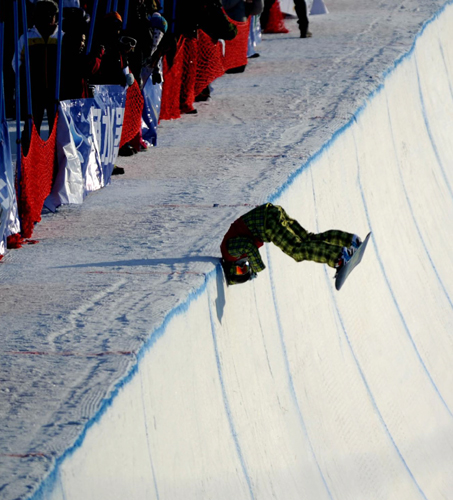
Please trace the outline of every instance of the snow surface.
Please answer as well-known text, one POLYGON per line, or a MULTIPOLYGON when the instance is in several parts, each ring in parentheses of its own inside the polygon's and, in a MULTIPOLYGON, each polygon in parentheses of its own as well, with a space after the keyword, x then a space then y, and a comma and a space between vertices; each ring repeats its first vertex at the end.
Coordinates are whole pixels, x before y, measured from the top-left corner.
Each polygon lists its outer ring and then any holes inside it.
POLYGON ((311 19, 312 39, 299 40, 295 19, 286 21, 290 34, 264 35, 258 59, 252 59, 243 75, 226 75, 215 82, 212 100, 197 105, 199 114, 160 124, 157 148, 119 162, 127 172, 108 187, 88 197, 83 205, 63 207, 55 214, 46 214, 33 235, 40 243, 9 252, 1 263, 0 492, 1 499, 178 498, 352 498, 453 498, 452 308, 451 246, 448 229, 452 221, 451 122, 453 107, 452 6, 424 30, 417 47, 384 79, 384 72, 411 47, 423 24, 446 3, 442 1, 331 0, 325 2, 330 14, 311 19), (374 236, 363 262, 339 294, 333 290, 332 270, 310 263, 298 264, 268 245, 263 253, 269 267, 255 282, 226 289, 217 266, 220 240, 232 221, 252 206, 272 199, 313 232, 335 227, 364 235, 371 229, 374 236))

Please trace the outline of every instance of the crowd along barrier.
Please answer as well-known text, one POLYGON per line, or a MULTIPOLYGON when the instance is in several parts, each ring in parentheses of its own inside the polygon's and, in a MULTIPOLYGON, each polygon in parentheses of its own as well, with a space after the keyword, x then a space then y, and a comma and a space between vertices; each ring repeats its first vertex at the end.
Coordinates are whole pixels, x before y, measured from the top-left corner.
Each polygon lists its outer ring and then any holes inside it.
POLYGON ((13 171, 6 120, 2 122, 0 142, 0 156, 3 166, 0 172, 0 202, 2 208, 0 222, 0 256, 4 253, 5 239, 9 248, 20 246, 24 240, 31 238, 35 224, 40 221, 43 206, 53 211, 62 204, 82 203, 87 194, 103 187, 109 183, 119 149, 122 145, 141 136, 153 146, 157 144, 157 127, 160 119, 178 118, 180 114, 191 110, 196 96, 213 81, 224 74, 227 69, 247 65, 247 57, 255 53, 254 49, 261 38, 259 22, 249 20, 243 23, 232 22, 238 27, 238 34, 233 40, 225 42, 214 41, 200 29, 198 39, 180 38, 172 66, 165 57, 162 63, 165 85, 153 84, 150 78, 141 91, 136 82, 126 90, 120 86, 95 86, 93 98, 61 101, 54 128, 48 140, 43 141, 33 126, 28 155, 21 154, 20 196, 17 204, 14 190, 13 171))
POLYGON ((163 60, 164 83, 163 87, 160 120, 179 119, 182 113, 190 113, 193 109, 193 103, 197 95, 212 82, 230 69, 247 65, 250 25, 250 19, 246 22, 237 22, 229 19, 237 28, 238 32, 234 40, 224 41, 213 41, 203 30, 198 30, 198 38, 189 38, 181 37, 178 42, 176 53, 171 60, 167 55, 163 60))
MULTIPOLYGON (((94 86, 94 98, 61 101, 59 109, 59 118, 56 130, 58 168, 51 191, 45 202, 45 207, 53 211, 62 204, 81 203, 88 194, 105 186, 109 183, 119 149, 123 145, 132 140, 141 133, 144 98, 138 85, 135 81, 127 90, 119 85, 106 85, 94 86)), ((156 129, 152 124, 158 122, 153 114, 153 108, 148 97, 146 134, 151 143, 155 143, 156 129)), ((157 99, 157 92, 153 95, 157 99)))
POLYGON ((269 14, 269 18, 267 23, 265 27, 263 27, 263 33, 288 33, 289 30, 286 27, 284 21, 284 14, 282 13, 279 0, 276 0, 271 7, 269 14))

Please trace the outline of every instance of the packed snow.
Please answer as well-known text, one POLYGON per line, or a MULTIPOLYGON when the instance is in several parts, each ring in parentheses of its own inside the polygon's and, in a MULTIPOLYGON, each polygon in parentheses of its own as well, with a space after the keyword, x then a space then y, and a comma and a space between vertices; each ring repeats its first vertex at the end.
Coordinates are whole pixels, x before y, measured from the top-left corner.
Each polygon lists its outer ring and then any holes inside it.
POLYGON ((226 75, 214 82, 211 101, 197 104, 198 114, 159 124, 157 148, 117 161, 127 172, 77 206, 65 206, 43 216, 32 237, 40 242, 7 253, 1 264, 0 495, 5 500, 28 498, 198 498, 447 498, 452 495, 452 403, 451 338, 447 335, 452 316, 448 222, 452 208, 450 148, 444 138, 453 96, 453 50, 450 37, 452 7, 443 0, 407 0, 395 2, 367 0, 326 0, 329 14, 310 17, 311 39, 299 39, 296 19, 285 20, 290 33, 263 35, 258 58, 251 59, 244 74, 226 75), (253 283, 226 289, 218 266, 219 244, 230 223, 253 206, 271 200, 282 205, 311 232, 336 227, 363 235, 372 229, 376 242, 338 296, 324 267, 309 262, 298 266, 274 248, 263 251, 269 268, 253 283), (419 30, 446 4, 445 10, 424 34, 428 49, 407 60, 420 69, 418 83, 403 63, 387 78, 386 71, 412 48, 419 30), (421 106, 424 113, 402 113, 421 106), (424 149, 429 137, 435 152, 424 149), (428 101, 431 85, 438 92, 428 101), (360 298, 360 309, 350 303, 360 298))

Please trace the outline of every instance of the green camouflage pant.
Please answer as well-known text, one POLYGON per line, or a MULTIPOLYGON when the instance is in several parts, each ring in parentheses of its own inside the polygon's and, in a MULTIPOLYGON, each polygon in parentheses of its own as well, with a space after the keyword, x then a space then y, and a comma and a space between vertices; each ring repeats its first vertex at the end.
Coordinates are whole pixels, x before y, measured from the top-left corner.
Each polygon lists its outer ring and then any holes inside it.
POLYGON ((353 234, 338 230, 330 230, 317 234, 308 232, 295 220, 290 218, 282 207, 269 204, 267 208, 265 226, 265 235, 267 240, 273 243, 277 246, 285 253, 298 262, 306 260, 326 264, 334 268, 343 246, 349 247, 352 242, 353 234))

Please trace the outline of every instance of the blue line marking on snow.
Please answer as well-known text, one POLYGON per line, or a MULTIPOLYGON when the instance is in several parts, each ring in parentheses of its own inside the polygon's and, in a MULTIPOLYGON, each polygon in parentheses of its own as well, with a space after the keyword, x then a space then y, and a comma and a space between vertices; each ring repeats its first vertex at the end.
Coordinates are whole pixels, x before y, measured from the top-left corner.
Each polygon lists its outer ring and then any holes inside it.
POLYGON ((448 66, 446 62, 446 59, 442 44, 440 43, 440 39, 439 42, 439 47, 445 69, 446 74, 449 87, 450 93, 451 98, 453 99, 453 89, 450 76, 448 69, 448 66))
MULTIPOLYGON (((218 347, 216 330, 211 307, 209 306, 209 312, 211 327, 217 370, 221 387, 223 401, 231 433, 235 446, 236 450, 248 487, 251 499, 255 500, 255 498, 251 481, 239 441, 238 435, 235 427, 231 409, 226 391, 225 383, 223 373, 218 347)), ((208 293, 208 299, 209 297, 209 290, 208 293)))
POLYGON ((380 421, 385 430, 386 433, 398 455, 410 477, 416 486, 418 490, 424 499, 427 500, 426 496, 416 479, 394 439, 390 430, 387 425, 375 399, 366 377, 356 355, 350 339, 334 293, 333 288, 331 285, 327 269, 325 269, 326 278, 332 301, 335 307, 343 332, 348 344, 356 365, 357 369, 366 389, 371 402, 380 421))
POLYGON ((220 263, 214 267, 214 269, 205 275, 204 283, 197 289, 191 292, 183 302, 170 311, 165 317, 161 325, 154 330, 148 339, 142 346, 138 352, 136 357, 137 361, 127 374, 117 383, 111 393, 105 398, 104 398, 98 411, 85 425, 82 431, 73 445, 69 448, 59 457, 54 462, 53 468, 39 486, 28 498, 30 500, 44 500, 44 496, 52 487, 57 481, 60 467, 64 460, 73 454, 77 449, 81 447, 88 431, 94 424, 98 423, 103 415, 112 404, 121 389, 131 381, 138 371, 140 363, 147 351, 152 348, 155 344, 165 333, 170 322, 177 316, 187 311, 192 302, 200 297, 206 290, 208 281, 222 271, 220 263))
MULTIPOLYGON (((390 431, 375 399, 373 393, 356 355, 350 339, 342 316, 338 304, 329 276, 327 267, 325 269, 325 274, 328 288, 332 302, 334 305, 340 325, 354 360, 358 371, 376 413, 387 435, 398 455, 409 475, 424 499, 427 500, 426 496, 421 488, 403 456, 390 431)), ((316 196, 314 187, 313 176, 311 176, 312 181, 315 212, 316 230, 319 232, 318 215, 316 196)))
POLYGON ((148 423, 146 415, 146 410, 145 403, 143 397, 144 392, 143 383, 142 377, 140 375, 140 383, 142 395, 142 404, 144 419, 145 427, 145 431, 147 443, 147 449, 150 462, 153 479, 154 488, 157 500, 160 500, 159 491, 154 466, 152 455, 150 448, 150 441, 149 434, 148 423))
MULTIPOLYGON (((192 302, 205 292, 207 281, 218 273, 222 273, 220 263, 211 272, 206 275, 204 284, 198 289, 191 293, 184 302, 170 311, 165 318, 161 325, 152 332, 148 340, 138 352, 137 361, 128 374, 119 381, 110 395, 103 400, 99 410, 85 425, 76 442, 54 461, 53 468, 33 493, 29 496, 29 500, 42 500, 45 492, 49 491, 57 480, 59 469, 64 460, 81 446, 89 429, 98 422, 112 403, 121 388, 125 386, 134 376, 138 370, 140 362, 144 355, 165 333, 169 322, 176 316, 186 311, 192 302)), ((292 174, 288 178, 269 198, 269 202, 274 202, 286 191, 296 178, 330 147, 355 120, 364 110, 371 99, 383 87, 381 83, 366 99, 364 103, 349 121, 337 131, 333 135, 308 161, 292 174)), ((427 26, 440 16, 453 2, 453 0, 449 0, 431 19, 424 23, 420 31, 416 36, 410 50, 395 61, 392 67, 383 73, 383 80, 396 69, 396 67, 411 55, 418 40, 425 30, 427 26)), ((302 415, 298 406, 299 415, 303 422, 302 415)), ((381 268, 383 268, 382 261, 379 260, 381 268)), ((384 271, 384 277, 388 280, 384 271)), ((393 292, 390 288, 394 300, 393 292)), ((295 397, 295 391, 292 396, 295 397)))
MULTIPOLYGON (((410 329, 406 321, 395 294, 387 274, 374 236, 372 238, 375 248, 377 260, 391 296, 399 316, 407 335, 422 366, 424 371, 433 387, 440 399, 443 405, 451 417, 453 417, 453 415, 437 386, 424 362, 413 338, 411 334, 410 329)), ((360 162, 357 155, 358 177, 358 182, 361 196, 366 216, 370 230, 374 235, 373 228, 361 180, 360 173, 360 162)), ((354 141, 356 145, 355 135, 354 137, 354 141)), ((357 151, 357 144, 356 146, 356 153, 357 151)))
MULTIPOLYGON (((428 250, 425 240, 423 236, 419 225, 415 216, 413 208, 412 203, 408 194, 402 173, 400 168, 398 168, 399 175, 405 196, 413 221, 421 242, 428 259, 433 269, 439 283, 449 303, 451 308, 453 308, 453 303, 434 262, 428 250)), ((400 164, 394 139, 393 130, 389 107, 387 98, 387 94, 385 96, 387 104, 387 112, 389 124, 391 132, 393 147, 395 152, 395 156, 398 166, 400 164)))
POLYGON ((447 176, 445 170, 438 148, 436 143, 434 137, 427 115, 426 107, 422 89, 421 85, 420 76, 416 55, 414 53, 414 61, 416 69, 418 89, 422 108, 422 112, 424 121, 429 138, 433 148, 434 153, 443 177, 446 185, 449 191, 451 197, 453 198, 453 192, 447 176))
POLYGON ((277 300, 277 296, 275 288, 275 283, 273 277, 272 263, 269 248, 269 246, 266 246, 266 251, 268 263, 268 268, 270 279, 272 295, 281 345, 288 381, 291 396, 295 405, 301 426, 306 437, 312 455, 317 467, 323 483, 330 499, 333 500, 333 496, 317 458, 308 432, 296 392, 289 362, 286 345, 284 338, 283 327, 281 321, 277 300))

